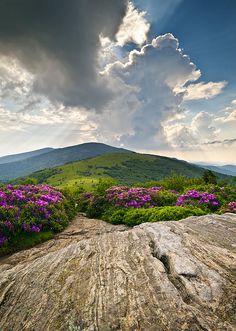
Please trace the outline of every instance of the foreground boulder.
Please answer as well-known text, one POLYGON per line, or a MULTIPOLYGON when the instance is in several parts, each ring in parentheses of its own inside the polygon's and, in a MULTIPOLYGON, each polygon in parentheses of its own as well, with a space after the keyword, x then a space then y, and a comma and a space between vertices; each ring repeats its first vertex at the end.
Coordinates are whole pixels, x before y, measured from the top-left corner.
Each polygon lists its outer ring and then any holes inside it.
POLYGON ((137 330, 152 331, 164 330, 169 331, 222 330, 236 330, 236 215, 224 214, 189 218, 178 222, 152 223, 145 223, 132 229, 122 226, 116 226, 97 220, 90 220, 80 216, 62 233, 55 238, 35 248, 21 252, 0 260, 0 331, 21 331, 25 330, 44 331, 72 330, 103 331, 116 330, 133 331, 137 330))

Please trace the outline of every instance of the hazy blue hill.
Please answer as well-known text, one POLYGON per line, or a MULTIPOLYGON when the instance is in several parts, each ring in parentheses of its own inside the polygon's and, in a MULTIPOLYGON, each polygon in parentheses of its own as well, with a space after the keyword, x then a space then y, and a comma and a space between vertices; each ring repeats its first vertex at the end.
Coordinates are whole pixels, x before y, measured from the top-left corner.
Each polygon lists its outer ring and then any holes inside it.
POLYGON ((20 161, 28 158, 44 154, 49 152, 55 149, 51 148, 44 148, 37 150, 28 152, 17 154, 0 157, 0 164, 3 164, 7 163, 20 161))
POLYGON ((223 174, 231 176, 236 176, 236 166, 234 165, 229 165, 219 166, 204 164, 200 164, 200 166, 206 169, 207 169, 223 174))
POLYGON ((236 176, 236 166, 234 165, 225 165, 221 167, 221 168, 231 172, 235 174, 233 175, 236 176))
MULTIPOLYGON (((63 166, 42 170, 31 174, 30 177, 35 177, 40 183, 44 182, 54 186, 73 188, 83 187, 87 190, 91 189, 100 179, 105 177, 114 179, 120 184, 131 185, 137 183, 142 183, 154 180, 162 179, 169 176, 174 172, 177 174, 189 177, 201 177, 205 169, 187 162, 171 158, 159 156, 128 152, 130 153, 115 153, 103 155, 88 159, 67 164, 63 166)), ((228 180, 230 177, 220 174, 216 174, 218 178, 228 180)))
POLYGON ((128 152, 127 150, 120 148, 113 147, 105 144, 97 143, 87 143, 78 145, 62 148, 50 150, 49 152, 19 160, 19 161, 0 164, 0 181, 8 180, 18 178, 16 177, 26 176, 31 173, 37 171, 41 169, 49 168, 62 165, 71 162, 85 159, 109 153, 124 152, 122 153, 128 152))

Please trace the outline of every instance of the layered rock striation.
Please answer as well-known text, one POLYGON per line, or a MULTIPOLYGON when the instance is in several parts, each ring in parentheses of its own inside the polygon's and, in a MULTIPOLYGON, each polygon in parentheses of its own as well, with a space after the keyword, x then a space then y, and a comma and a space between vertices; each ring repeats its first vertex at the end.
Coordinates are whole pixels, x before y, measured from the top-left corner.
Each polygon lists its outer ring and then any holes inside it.
POLYGON ((164 331, 236 330, 236 215, 226 214, 224 215, 210 215, 199 217, 191 217, 177 222, 145 223, 131 229, 121 225, 115 226, 99 220, 87 219, 80 214, 67 229, 52 240, 29 250, 23 251, 0 260, 0 331, 48 331, 61 330, 77 331, 81 330, 92 331, 110 331, 114 330, 131 331, 164 331))

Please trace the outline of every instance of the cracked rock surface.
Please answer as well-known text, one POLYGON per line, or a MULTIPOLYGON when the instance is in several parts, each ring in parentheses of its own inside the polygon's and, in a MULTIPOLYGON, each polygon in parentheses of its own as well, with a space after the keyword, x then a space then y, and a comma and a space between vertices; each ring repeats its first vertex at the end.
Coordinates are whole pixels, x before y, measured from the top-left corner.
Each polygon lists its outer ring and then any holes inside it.
POLYGON ((131 331, 162 331, 236 330, 236 214, 191 217, 177 222, 145 223, 131 229, 124 226, 115 226, 99 220, 91 220, 79 215, 68 228, 53 239, 34 248, 17 253, 5 258, 0 259, 0 331, 58 331, 62 330, 77 331, 81 330, 92 331, 110 331, 114 330, 131 331))

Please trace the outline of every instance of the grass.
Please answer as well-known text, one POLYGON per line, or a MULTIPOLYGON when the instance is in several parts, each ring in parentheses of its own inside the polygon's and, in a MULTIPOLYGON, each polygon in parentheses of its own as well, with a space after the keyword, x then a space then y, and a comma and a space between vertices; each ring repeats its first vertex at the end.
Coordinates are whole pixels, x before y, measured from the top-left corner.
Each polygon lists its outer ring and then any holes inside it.
POLYGON ((51 231, 44 231, 46 232, 34 233, 22 233, 11 240, 11 242, 5 246, 0 248, 0 257, 8 254, 12 254, 12 253, 31 248, 50 239, 54 238, 54 233, 51 231))
MULTIPOLYGON (((131 153, 114 153, 103 155, 88 159, 66 164, 66 165, 44 170, 38 171, 30 175, 30 177, 36 178, 39 183, 44 182, 56 187, 74 190, 80 188, 86 191, 93 190, 101 178, 111 178, 116 180, 119 185, 132 185, 136 183, 143 183, 155 180, 163 179, 169 176, 174 172, 179 175, 184 175, 188 177, 198 177, 202 176, 204 169, 188 163, 184 161, 164 157, 130 152, 131 153)), ((218 178, 227 180, 230 177, 223 175, 218 175, 218 178)))

